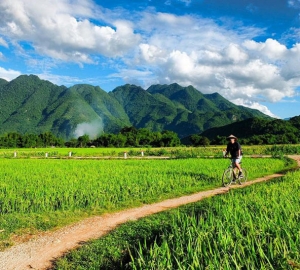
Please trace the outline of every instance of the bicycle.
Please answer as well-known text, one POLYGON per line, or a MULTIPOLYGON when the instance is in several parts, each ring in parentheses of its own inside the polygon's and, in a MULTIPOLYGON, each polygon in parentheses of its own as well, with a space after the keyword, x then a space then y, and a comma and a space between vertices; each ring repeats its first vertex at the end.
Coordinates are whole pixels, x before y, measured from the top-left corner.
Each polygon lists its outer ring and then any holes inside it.
POLYGON ((222 183, 224 187, 227 187, 234 183, 238 182, 241 185, 246 182, 248 178, 248 174, 246 169, 244 168, 242 168, 242 161, 240 164, 243 172, 243 176, 242 177, 238 176, 238 170, 236 166, 232 163, 232 159, 231 162, 229 166, 224 170, 222 178, 222 183))

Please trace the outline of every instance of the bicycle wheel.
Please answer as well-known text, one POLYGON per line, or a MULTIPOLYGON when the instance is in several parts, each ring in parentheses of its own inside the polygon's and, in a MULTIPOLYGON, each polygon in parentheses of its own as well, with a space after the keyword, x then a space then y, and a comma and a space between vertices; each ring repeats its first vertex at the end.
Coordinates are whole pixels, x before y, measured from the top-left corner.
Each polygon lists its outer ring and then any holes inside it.
POLYGON ((248 178, 248 173, 246 169, 245 168, 241 168, 243 169, 243 178, 240 178, 239 176, 238 180, 239 184, 242 184, 246 182, 248 178))
POLYGON ((222 183, 224 187, 230 186, 232 182, 234 174, 233 169, 231 168, 227 168, 224 172, 222 178, 222 183))

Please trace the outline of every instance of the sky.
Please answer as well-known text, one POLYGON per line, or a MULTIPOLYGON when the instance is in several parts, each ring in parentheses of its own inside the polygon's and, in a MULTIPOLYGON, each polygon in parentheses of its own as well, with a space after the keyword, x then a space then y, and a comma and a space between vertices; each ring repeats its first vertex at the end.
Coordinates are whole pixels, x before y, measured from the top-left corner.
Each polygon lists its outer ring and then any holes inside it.
POLYGON ((100 87, 107 92, 112 91, 115 87, 129 83, 140 86, 145 89, 154 84, 168 84, 177 83, 182 86, 191 85, 204 94, 217 92, 235 104, 257 109, 271 116, 283 119, 300 115, 300 0, 139 0, 108 0, 0 0, 0 77, 9 81, 23 74, 34 74, 55 84, 69 86, 85 83, 100 87))

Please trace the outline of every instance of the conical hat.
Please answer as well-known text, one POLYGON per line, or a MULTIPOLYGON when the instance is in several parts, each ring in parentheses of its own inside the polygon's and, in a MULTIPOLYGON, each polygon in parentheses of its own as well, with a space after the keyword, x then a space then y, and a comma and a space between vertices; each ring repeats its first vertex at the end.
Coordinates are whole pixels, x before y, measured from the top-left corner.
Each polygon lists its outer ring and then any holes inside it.
POLYGON ((231 134, 231 135, 228 136, 227 139, 232 139, 230 138, 237 139, 237 137, 231 134))

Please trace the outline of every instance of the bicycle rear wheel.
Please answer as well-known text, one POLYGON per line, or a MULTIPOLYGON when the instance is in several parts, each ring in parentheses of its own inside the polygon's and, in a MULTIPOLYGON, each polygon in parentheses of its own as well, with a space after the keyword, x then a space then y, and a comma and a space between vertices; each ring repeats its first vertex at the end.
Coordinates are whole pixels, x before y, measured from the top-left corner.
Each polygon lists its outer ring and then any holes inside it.
POLYGON ((230 186, 232 182, 234 175, 233 169, 231 168, 227 168, 224 172, 222 178, 222 183, 224 187, 230 186))
POLYGON ((239 184, 241 184, 245 183, 248 179, 248 173, 246 169, 244 168, 242 168, 243 172, 243 178, 240 178, 239 176, 238 180, 239 184))

